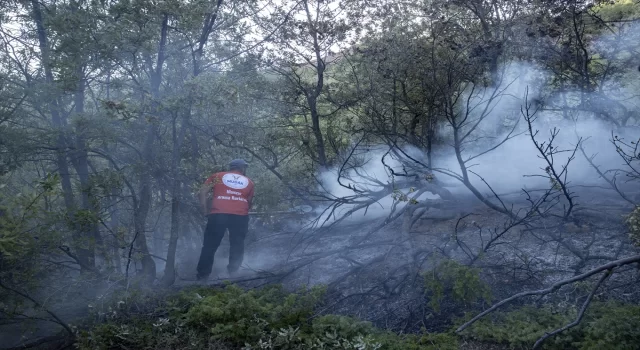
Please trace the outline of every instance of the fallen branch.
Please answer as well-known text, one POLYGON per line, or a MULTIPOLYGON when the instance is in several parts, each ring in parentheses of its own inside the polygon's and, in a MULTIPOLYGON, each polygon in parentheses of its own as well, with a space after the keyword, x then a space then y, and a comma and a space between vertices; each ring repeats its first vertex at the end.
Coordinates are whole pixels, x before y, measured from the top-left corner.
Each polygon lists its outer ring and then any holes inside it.
POLYGON ((545 334, 537 340, 532 349, 538 349, 546 339, 558 334, 578 325, 583 318, 585 313, 595 294, 599 287, 611 276, 612 270, 610 269, 605 272, 593 288, 591 292, 583 304, 581 309, 578 315, 574 321, 562 327, 551 332, 545 334))
POLYGON ((456 334, 467 328, 481 318, 510 302, 525 296, 540 295, 545 295, 556 291, 563 286, 569 284, 577 282, 588 278, 603 271, 611 271, 622 266, 640 262, 640 255, 637 255, 614 261, 603 265, 584 273, 571 278, 559 281, 547 288, 539 290, 522 292, 514 295, 499 302, 476 316, 456 329, 456 334))
POLYGON ((41 309, 51 316, 55 321, 55 322, 64 328, 67 333, 73 338, 74 334, 73 330, 61 319, 54 313, 48 309, 43 305, 27 294, 3 284, 3 283, 0 279, 0 287, 6 290, 14 293, 32 302, 36 307, 41 309))

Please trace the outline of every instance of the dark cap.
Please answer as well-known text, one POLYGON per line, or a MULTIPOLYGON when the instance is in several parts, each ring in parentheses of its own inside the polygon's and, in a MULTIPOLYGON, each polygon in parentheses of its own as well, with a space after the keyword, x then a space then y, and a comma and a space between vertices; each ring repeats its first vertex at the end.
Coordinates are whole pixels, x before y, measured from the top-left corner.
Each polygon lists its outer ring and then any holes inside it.
POLYGON ((234 159, 229 163, 229 167, 231 168, 235 168, 244 167, 248 166, 248 164, 245 160, 241 159, 234 159))

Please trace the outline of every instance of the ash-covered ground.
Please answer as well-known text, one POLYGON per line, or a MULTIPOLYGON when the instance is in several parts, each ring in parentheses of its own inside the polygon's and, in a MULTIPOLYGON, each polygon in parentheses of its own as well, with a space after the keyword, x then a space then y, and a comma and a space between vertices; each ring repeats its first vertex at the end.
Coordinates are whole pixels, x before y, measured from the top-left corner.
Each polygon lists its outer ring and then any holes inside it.
MULTIPOLYGON (((387 216, 356 215, 333 226, 310 229, 304 225, 307 218, 281 216, 278 223, 282 228, 274 231, 268 226, 254 226, 247 242, 243 274, 231 280, 253 286, 269 283, 282 283, 292 291, 301 286, 323 284, 329 286, 330 297, 323 311, 353 315, 397 331, 416 331, 424 326, 431 331, 441 330, 448 325, 442 322, 443 313, 434 314, 424 306, 428 300, 424 293, 424 284, 421 274, 431 271, 440 261, 451 259, 480 268, 483 277, 491 286, 495 301, 519 291, 540 288, 607 262, 637 253, 628 236, 624 218, 634 207, 613 191, 600 187, 574 187, 574 207, 570 220, 560 217, 567 203, 561 200, 543 216, 534 216, 519 225, 515 220, 488 207, 471 195, 456 195, 455 201, 441 202, 418 217, 403 215, 390 222, 387 216), (409 229, 409 221, 415 222, 409 229)), ((633 287, 638 278, 638 273, 620 271, 600 291, 612 290, 610 296, 630 301, 640 301, 639 289, 633 287)), ((214 272, 218 274, 205 283, 218 284, 228 279, 225 270, 228 254, 228 242, 226 238, 216 255, 214 272)), ((505 205, 524 215, 530 205, 522 193, 500 196, 505 205)), ((197 257, 197 252, 182 261, 180 268, 181 280, 179 286, 192 283, 197 257)), ((639 195, 628 187, 626 194, 631 197, 639 195)))
MULTIPOLYGON (((444 304, 438 314, 428 308, 422 275, 431 271, 441 261, 450 259, 479 268, 485 281, 491 285, 494 302, 522 290, 541 288, 594 267, 638 252, 628 238, 624 218, 634 207, 612 190, 597 187, 574 187, 576 209, 569 220, 551 215, 533 218, 524 224, 514 225, 514 220, 488 207, 471 195, 456 194, 455 200, 446 202, 434 201, 435 205, 419 216, 402 215, 389 222, 389 216, 377 214, 357 214, 337 224, 319 228, 308 227, 312 216, 289 215, 275 215, 269 224, 259 224, 265 219, 255 218, 246 245, 242 274, 231 279, 226 274, 229 245, 226 236, 216 255, 213 275, 205 284, 218 285, 230 280, 250 288, 271 283, 280 283, 293 292, 299 287, 323 284, 329 287, 328 298, 320 312, 345 314, 371 321, 378 326, 404 332, 419 331, 423 326, 430 331, 440 331, 452 326, 447 320, 460 311, 453 305, 444 304), (414 222, 410 229, 407 223, 414 222)), ((114 292, 122 289, 115 281, 62 281, 57 292, 38 296, 47 308, 66 322, 77 325, 94 310, 102 310, 104 305, 113 302, 114 292)), ((35 319, 26 323, 0 325, 1 342, 8 345, 19 344, 20 339, 55 334, 60 327, 56 324, 35 319)), ((600 290, 603 295, 635 302, 640 301, 639 274, 635 268, 620 270, 600 290)), ((177 289, 197 283, 194 279, 199 250, 193 243, 181 240, 178 265, 179 278, 172 288, 177 289)), ((527 210, 530 204, 521 193, 501 196, 506 206, 527 210)), ((640 192, 628 187, 625 193, 629 197, 640 196, 640 192)), ((563 202, 559 202, 553 210, 561 214, 563 202)), ((550 296, 546 301, 554 302, 554 296, 550 296)), ((145 286, 152 290, 161 286, 145 286)))

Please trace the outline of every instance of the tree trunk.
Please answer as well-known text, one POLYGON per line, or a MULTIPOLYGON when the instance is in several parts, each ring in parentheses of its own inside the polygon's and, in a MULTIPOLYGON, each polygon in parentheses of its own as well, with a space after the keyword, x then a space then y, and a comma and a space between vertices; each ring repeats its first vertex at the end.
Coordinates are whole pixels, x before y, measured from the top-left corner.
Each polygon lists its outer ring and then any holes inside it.
POLYGON ((153 239, 152 247, 151 252, 156 255, 161 255, 163 251, 164 231, 164 230, 160 228, 156 227, 153 231, 151 235, 153 239))
POLYGON ((325 146, 322 132, 319 119, 320 117, 317 110, 317 97, 313 96, 308 97, 308 102, 311 112, 312 124, 312 128, 313 132, 316 142, 316 149, 318 162, 321 168, 323 169, 327 167, 327 160, 325 150, 325 146))
POLYGON ((175 282, 175 259, 180 227, 180 221, 181 191, 182 183, 180 179, 180 169, 179 171, 181 149, 187 128, 189 116, 191 112, 191 103, 189 103, 185 115, 185 119, 182 124, 179 131, 177 130, 176 119, 174 119, 172 131, 173 145, 171 171, 172 176, 171 183, 171 218, 170 235, 165 272, 162 281, 163 285, 169 286, 175 282))
POLYGON ((433 140, 435 132, 434 131, 433 124, 435 124, 433 120, 429 120, 430 124, 429 131, 427 138, 427 151, 428 167, 432 169, 434 168, 433 159, 433 140))
MULTIPOLYGON (((154 149, 154 144, 157 127, 154 120, 150 120, 146 132, 146 137, 142 153, 143 157, 142 161, 146 164, 140 174, 140 180, 141 186, 139 203, 136 212, 136 245, 139 251, 142 255, 142 270, 147 280, 152 281, 156 279, 156 264, 152 257, 150 256, 146 237, 146 223, 151 206, 152 197, 151 182, 151 168, 155 165, 154 158, 155 154, 154 149)), ((151 69, 150 74, 151 95, 153 99, 152 104, 153 117, 158 118, 161 114, 160 97, 160 86, 162 82, 162 75, 165 58, 165 51, 167 39, 168 24, 169 14, 164 14, 161 27, 161 34, 158 47, 158 51, 155 69, 151 69)))
POLYGON ((397 100, 397 80, 395 76, 394 75, 393 82, 392 107, 392 136, 395 141, 397 134, 398 125, 397 106, 396 108, 397 100))
MULTIPOLYGON (((163 277, 161 281, 163 285, 168 286, 172 285, 175 281, 176 276, 175 267, 175 261, 180 225, 180 200, 179 189, 172 188, 173 193, 171 203, 171 221, 169 245, 168 248, 166 265, 163 277)), ((175 186, 179 184, 174 184, 175 186)))
MULTIPOLYGON (((187 129, 190 125, 189 121, 192 110, 192 103, 189 102, 185 111, 185 117, 178 133, 177 131, 176 118, 173 122, 173 143, 171 173, 171 218, 170 235, 165 272, 162 279, 162 285, 172 285, 175 281, 175 259, 180 228, 181 195, 182 189, 182 183, 179 168, 181 158, 180 156, 181 150, 187 129)), ((212 12, 206 15, 198 42, 198 47, 192 52, 193 60, 193 75, 195 79, 202 71, 201 59, 203 55, 203 49, 216 22, 223 0, 215 0, 215 7, 212 12)), ((193 145, 197 149, 197 143, 193 145)))
POLYGON ((153 282, 156 277, 156 265, 154 260, 149 254, 148 244, 146 237, 146 223, 151 203, 150 175, 143 177, 143 184, 140 193, 140 200, 135 215, 135 221, 134 225, 135 229, 135 246, 142 257, 141 261, 144 278, 147 282, 153 282))
POLYGON ((319 42, 318 33, 313 21, 307 0, 303 1, 307 18, 307 23, 309 28, 309 32, 313 40, 313 48, 316 59, 316 87, 306 93, 307 101, 310 109, 312 121, 312 128, 316 142, 317 159, 322 170, 327 167, 326 149, 320 123, 320 115, 317 109, 317 104, 318 98, 321 94, 324 86, 324 74, 326 67, 321 55, 322 54, 319 42))
POLYGON ((113 233, 113 234, 109 242, 112 248, 113 264, 116 273, 122 273, 122 264, 121 260, 120 251, 121 243, 118 236, 119 222, 119 212, 117 206, 116 194, 115 189, 112 189, 110 201, 109 228, 113 233))
MULTIPOLYGON (((97 220, 94 220, 94 215, 98 215, 99 210, 91 195, 91 185, 89 179, 89 173, 88 154, 84 134, 84 130, 80 129, 75 131, 75 149, 72 153, 72 163, 80 181, 81 195, 81 210, 90 218, 86 222, 80 229, 87 242, 86 253, 88 259, 86 268, 93 270, 96 265, 95 256, 97 250, 103 252, 103 257, 107 263, 108 255, 104 250, 104 244, 99 229, 97 220)), ((76 57, 77 63, 76 72, 76 76, 78 80, 74 98, 76 117, 83 118, 84 111, 85 89, 83 66, 81 61, 81 57, 76 57)))
MULTIPOLYGON (((59 101, 55 95, 57 91, 54 80, 50 55, 48 38, 45 26, 40 3, 36 0, 31 0, 32 16, 36 26, 41 57, 41 64, 45 73, 45 80, 52 96, 47 103, 51 115, 53 128, 58 135, 56 139, 56 163, 61 180, 63 195, 65 206, 69 216, 74 218, 77 211, 72 187, 70 169, 66 153, 68 147, 66 138, 65 137, 67 124, 66 119, 60 111, 59 101)), ((85 271, 93 266, 93 260, 91 251, 83 247, 82 241, 87 238, 78 230, 74 230, 74 245, 81 268, 85 271)))

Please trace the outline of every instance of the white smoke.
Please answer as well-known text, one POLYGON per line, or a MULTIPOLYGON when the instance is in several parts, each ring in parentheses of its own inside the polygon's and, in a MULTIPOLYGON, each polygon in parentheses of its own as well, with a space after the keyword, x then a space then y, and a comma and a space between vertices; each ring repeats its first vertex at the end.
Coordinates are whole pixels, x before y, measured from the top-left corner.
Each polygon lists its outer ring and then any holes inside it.
MULTIPOLYGON (((477 92, 471 103, 480 112, 487 104, 490 112, 481 122, 470 138, 477 138, 473 145, 466 146, 463 152, 463 160, 476 156, 507 140, 497 148, 472 160, 467 165, 468 169, 479 175, 498 193, 511 193, 526 189, 548 188, 550 180, 543 178, 547 164, 533 142, 523 114, 525 105, 530 104, 530 114, 535 113, 536 120, 531 125, 537 144, 549 144, 554 129, 558 131, 553 143, 560 152, 554 155, 554 165, 557 171, 561 171, 571 156, 575 158, 569 163, 567 180, 572 185, 606 185, 586 159, 580 150, 574 151, 580 140, 587 157, 595 156, 592 161, 604 171, 623 168, 624 164, 611 141, 613 135, 618 135, 628 140, 632 140, 637 137, 629 127, 622 129, 596 118, 592 112, 577 109, 566 117, 559 111, 545 108, 537 109, 537 101, 540 97, 538 92, 544 89, 548 74, 535 65, 519 62, 511 62, 504 67, 504 77, 500 86, 477 92), (498 89, 499 96, 491 103, 480 100, 498 89)), ((460 164, 451 152, 438 157, 436 167, 443 167, 461 176, 460 164)), ((547 105, 560 105, 560 100, 578 100, 582 93, 575 91, 569 91, 563 96, 547 96, 547 105)), ((473 185, 480 189, 488 190, 487 186, 476 174, 470 174, 470 179, 473 185)), ((585 100, 596 100, 591 96, 587 96, 585 100)), ((593 108, 606 108, 606 106, 597 106, 593 108)), ((466 190, 459 186, 460 191, 466 190)), ((447 133, 453 130, 449 127, 447 133)))
MULTIPOLYGON (((403 162, 399 161, 398 157, 388 153, 389 148, 385 146, 368 147, 354 157, 350 158, 348 164, 357 165, 357 168, 345 168, 341 165, 319 174, 318 178, 321 183, 318 189, 335 198, 347 198, 357 194, 353 189, 347 188, 351 186, 360 191, 375 192, 383 189, 382 184, 387 185, 392 184, 394 178, 391 174, 391 169, 396 173, 403 173, 403 162)), ((359 210, 349 215, 345 221, 350 223, 390 215, 390 210, 396 203, 396 210, 401 210, 407 202, 397 202, 390 193, 365 209, 359 210)), ((315 212, 321 216, 319 222, 325 224, 329 224, 342 217, 358 205, 347 204, 341 206, 334 211, 325 211, 325 208, 320 208, 315 212)), ((418 148, 407 146, 401 152, 424 161, 424 155, 418 148)), ((410 187, 396 185, 396 189, 406 194, 410 194, 410 187)), ((440 197, 429 193, 425 193, 415 199, 436 198, 440 197)), ((369 199, 366 197, 357 199, 361 202, 369 199)))
MULTIPOLYGON (((561 171, 571 155, 576 157, 569 163, 567 180, 570 186, 607 185, 585 158, 581 151, 573 152, 581 137, 584 151, 603 172, 626 167, 612 142, 612 135, 617 135, 629 141, 637 140, 638 112, 635 118, 628 118, 622 128, 597 118, 591 111, 604 110, 618 117, 622 107, 635 112, 640 109, 637 97, 640 92, 636 67, 627 66, 627 70, 620 74, 621 79, 613 79, 602 87, 606 93, 595 92, 589 94, 579 91, 567 91, 544 97, 540 92, 547 91, 553 74, 530 62, 514 61, 501 66, 502 77, 498 86, 467 88, 460 101, 469 101, 470 117, 463 134, 480 121, 467 140, 462 152, 463 160, 476 156, 510 138, 495 149, 474 159, 467 164, 471 183, 482 192, 490 194, 490 189, 475 173, 482 177, 499 194, 519 193, 523 189, 547 189, 550 185, 549 180, 544 177, 547 164, 541 157, 532 140, 521 111, 527 102, 531 104, 531 112, 536 111, 536 119, 533 126, 536 142, 548 144, 553 129, 559 130, 553 143, 562 152, 554 155, 554 165, 557 171, 561 171), (566 103, 575 108, 563 112, 562 108, 566 103), (541 100, 546 101, 540 110, 536 110, 541 100), (581 106, 581 101, 588 101, 589 105, 581 106)), ((634 38, 640 36, 639 30, 627 30, 625 39, 615 35, 604 35, 592 43, 592 49, 602 57, 614 47, 620 48, 608 59, 617 60, 622 67, 630 52, 640 45, 634 38)), ((461 176, 461 169, 452 147, 452 127, 445 125, 439 128, 440 136, 449 144, 448 148, 440 149, 434 156, 434 166, 461 176)), ((372 149, 369 155, 370 161, 363 166, 361 174, 371 174, 382 182, 392 181, 387 170, 380 160, 387 148, 372 149)), ((337 184, 337 168, 320 174, 322 185, 328 192, 339 197, 354 195, 353 191, 337 184)), ((458 181, 445 175, 436 173, 437 178, 454 185, 448 189, 455 193, 470 192, 458 181)), ((387 215, 394 200, 386 196, 377 209, 369 212, 368 216, 387 215)), ((426 155, 410 147, 404 150, 410 157, 425 161, 426 155)), ((352 183, 371 183, 354 171, 348 171, 352 183)), ((401 163, 386 157, 387 164, 397 169, 401 168, 401 163)), ((352 206, 343 206, 343 212, 350 210, 352 206)))

